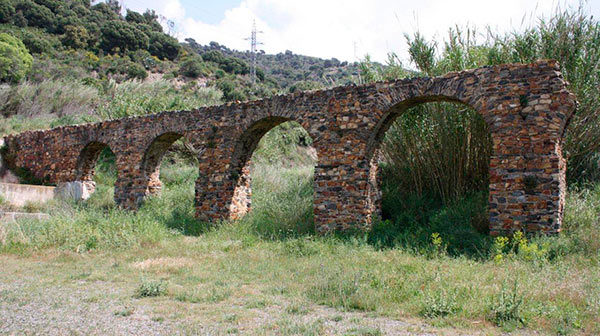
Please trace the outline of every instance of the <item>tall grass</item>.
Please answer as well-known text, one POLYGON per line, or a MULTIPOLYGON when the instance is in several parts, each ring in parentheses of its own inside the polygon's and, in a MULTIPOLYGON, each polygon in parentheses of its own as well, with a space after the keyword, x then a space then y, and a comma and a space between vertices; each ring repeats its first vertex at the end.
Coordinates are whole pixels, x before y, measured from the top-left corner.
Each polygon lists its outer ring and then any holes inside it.
POLYGON ((174 83, 164 80, 149 82, 128 81, 120 83, 110 80, 101 82, 91 81, 63 80, 48 80, 37 83, 25 82, 15 86, 0 85, 0 110, 3 116, 0 125, 0 135, 34 129, 40 129, 57 126, 140 115, 176 110, 187 110, 220 103, 222 94, 215 88, 198 88, 191 86, 177 87, 174 83))
POLYGON ((4 116, 19 115, 31 118, 34 117, 48 115, 56 115, 58 118, 66 115, 88 115, 92 113, 95 106, 100 103, 100 95, 97 89, 72 80, 59 80, 55 81, 44 81, 40 83, 25 82, 18 85, 12 86, 4 85, 0 87, 0 108, 4 116))
POLYGON ((188 110, 204 106, 217 104, 221 102, 222 93, 216 89, 212 88, 206 88, 186 87, 179 89, 174 86, 171 82, 165 81, 159 81, 147 83, 142 83, 134 81, 130 81, 119 84, 110 81, 104 90, 104 94, 107 101, 97 109, 97 113, 101 119, 113 119, 137 115, 141 115, 165 111, 182 110, 188 110))
POLYGON ((385 178, 392 178, 398 190, 406 194, 425 195, 434 196, 447 203, 454 201, 471 192, 487 190, 489 161, 491 149, 491 139, 487 125, 473 109, 450 103, 432 103, 418 106, 410 109, 400 116, 388 131, 382 141, 381 150, 384 161, 383 169, 385 178))
MULTIPOLYGON (((437 76, 448 72, 496 64, 516 62, 532 62, 538 59, 557 59, 560 63, 563 74, 580 102, 577 112, 567 129, 564 141, 564 154, 568 161, 568 182, 598 181, 600 177, 600 142, 596 141, 600 136, 600 43, 600 25, 599 20, 580 8, 557 9, 550 18, 542 18, 524 30, 501 35, 489 30, 482 34, 469 27, 463 28, 457 26, 448 30, 448 36, 443 40, 428 40, 418 32, 413 36, 406 36, 411 63, 417 68, 418 72, 396 71, 401 64, 392 53, 387 68, 376 67, 367 57, 361 67, 363 80, 378 80, 409 76, 437 76)), ((447 202, 455 201, 467 194, 486 190, 487 170, 491 148, 491 141, 487 127, 479 115, 472 110, 449 104, 427 104, 410 109, 401 115, 386 134, 382 144, 382 152, 388 170, 398 184, 399 191, 408 194, 422 195, 426 193, 447 202)))

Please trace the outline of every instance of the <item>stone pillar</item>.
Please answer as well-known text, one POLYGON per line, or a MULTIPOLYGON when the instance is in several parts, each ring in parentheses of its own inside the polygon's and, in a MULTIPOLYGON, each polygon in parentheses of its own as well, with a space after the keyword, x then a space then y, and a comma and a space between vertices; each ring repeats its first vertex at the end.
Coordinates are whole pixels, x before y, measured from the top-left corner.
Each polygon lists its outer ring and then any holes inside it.
POLYGON ((120 154, 120 151, 115 151, 116 159, 117 179, 115 184, 114 195, 115 201, 118 206, 124 209, 131 210, 137 210, 141 205, 148 192, 148 179, 144 172, 140 169, 141 154, 135 153, 120 154))
MULTIPOLYGON (((507 113, 502 113, 502 127, 493 132, 493 151, 490 163, 489 207, 490 231, 491 235, 501 235, 510 234, 515 231, 536 232, 551 234, 559 232, 561 226, 566 189, 565 174, 566 167, 561 148, 561 130, 564 123, 559 114, 561 109, 568 109, 572 107, 567 100, 569 96, 544 94, 532 96, 525 107, 515 102, 508 105, 507 113)), ((499 114, 503 112, 501 105, 499 114)))
POLYGON ((374 205, 371 201, 369 182, 369 162, 365 159, 355 161, 353 164, 325 165, 318 164, 315 168, 314 183, 314 220, 317 231, 323 233, 338 230, 358 229, 363 230, 368 229, 371 223, 371 216, 374 211, 374 205))

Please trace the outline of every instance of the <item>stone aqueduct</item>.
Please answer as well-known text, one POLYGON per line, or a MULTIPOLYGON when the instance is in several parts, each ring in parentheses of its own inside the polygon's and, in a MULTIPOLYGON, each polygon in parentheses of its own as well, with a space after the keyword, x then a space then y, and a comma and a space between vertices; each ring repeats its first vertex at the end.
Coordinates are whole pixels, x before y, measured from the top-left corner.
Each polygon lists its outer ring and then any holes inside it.
POLYGON ((146 196, 160 190, 159 167, 162 156, 173 142, 184 136, 199 150, 199 173, 195 189, 196 216, 208 220, 237 219, 250 210, 249 160, 261 137, 278 124, 292 120, 301 124, 313 138, 318 157, 314 178, 314 222, 320 232, 353 227, 368 228, 372 218, 379 212, 380 194, 378 190, 376 154, 381 137, 396 117, 412 106, 426 102, 449 101, 468 105, 480 113, 489 126, 493 143, 493 150, 490 161, 489 210, 490 232, 496 235, 518 230, 552 233, 560 231, 565 195, 565 161, 562 155, 561 144, 567 123, 576 106, 574 96, 568 92, 557 63, 553 61, 539 61, 529 65, 513 64, 488 67, 448 74, 442 77, 408 79, 357 86, 351 85, 324 90, 283 95, 256 101, 231 103, 188 111, 171 112, 11 135, 5 138, 4 154, 11 168, 25 170, 49 184, 73 181, 91 182, 95 162, 101 150, 107 146, 115 153, 118 176, 115 188, 115 201, 125 208, 136 209, 146 196))

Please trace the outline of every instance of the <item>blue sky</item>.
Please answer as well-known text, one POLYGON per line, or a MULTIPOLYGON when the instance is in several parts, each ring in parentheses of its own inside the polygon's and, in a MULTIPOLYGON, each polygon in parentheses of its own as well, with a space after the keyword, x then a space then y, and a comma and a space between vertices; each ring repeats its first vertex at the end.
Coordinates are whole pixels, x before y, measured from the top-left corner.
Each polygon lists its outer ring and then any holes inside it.
POLYGON ((181 3, 186 10, 189 16, 201 21, 212 24, 218 24, 225 16, 225 11, 237 7, 241 2, 241 0, 216 0, 211 1, 203 0, 199 1, 195 0, 180 0, 181 3))
MULTIPOLYGON (((548 17, 558 7, 577 7, 581 0, 215 0, 124 0, 125 7, 140 11, 151 8, 176 24, 172 34, 181 40, 190 37, 203 44, 215 41, 234 49, 249 50, 249 44, 244 38, 249 36, 253 20, 263 33, 258 36, 264 44, 259 47, 270 53, 278 53, 289 49, 295 53, 351 61, 358 60, 368 53, 376 60, 383 61, 389 52, 396 52, 406 63, 408 58, 404 34, 412 34, 418 30, 428 38, 444 39, 450 27, 457 25, 475 27, 480 37, 488 25, 495 31, 506 32, 523 29, 532 24, 541 16, 548 17)), ((600 0, 589 0, 584 2, 585 10, 596 17, 600 17, 600 0)))

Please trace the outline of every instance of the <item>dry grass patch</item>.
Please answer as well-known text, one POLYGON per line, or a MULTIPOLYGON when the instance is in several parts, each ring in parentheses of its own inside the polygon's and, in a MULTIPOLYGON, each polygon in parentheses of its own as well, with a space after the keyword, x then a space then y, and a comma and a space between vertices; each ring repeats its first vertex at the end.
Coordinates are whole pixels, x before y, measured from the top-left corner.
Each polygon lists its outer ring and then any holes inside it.
POLYGON ((185 257, 160 257, 156 258, 152 258, 137 262, 131 263, 130 266, 135 269, 148 272, 161 273, 170 273, 177 272, 184 268, 189 267, 193 265, 193 261, 189 258, 185 257))

